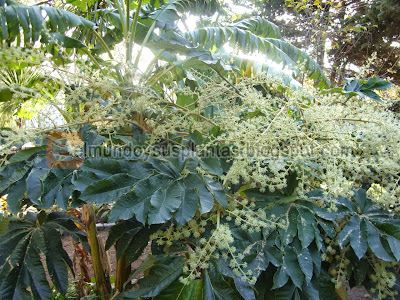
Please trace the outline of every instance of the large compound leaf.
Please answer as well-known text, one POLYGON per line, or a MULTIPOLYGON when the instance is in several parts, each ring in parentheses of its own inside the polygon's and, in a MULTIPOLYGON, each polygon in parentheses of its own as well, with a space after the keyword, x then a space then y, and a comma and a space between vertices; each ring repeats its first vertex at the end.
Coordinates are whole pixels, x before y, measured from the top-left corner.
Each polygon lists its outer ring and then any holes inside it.
POLYGON ((371 200, 367 196, 365 190, 361 189, 354 189, 354 200, 353 205, 346 204, 352 209, 352 215, 350 219, 339 233, 337 238, 340 248, 349 244, 359 259, 364 256, 369 247, 374 254, 379 258, 385 261, 398 261, 400 257, 400 236, 398 233, 400 229, 400 218, 394 213, 375 206, 371 200))
MULTIPOLYGON (((162 175, 156 175, 146 179, 139 181, 135 186, 133 190, 123 195, 112 208, 109 218, 110 221, 114 221, 120 219, 129 219, 134 216, 135 216, 137 220, 143 224, 147 222, 148 215, 152 206, 151 201, 153 197, 154 206, 152 212, 153 220, 158 221, 162 220, 162 216, 155 220, 156 211, 161 209, 162 201, 164 203, 168 203, 168 198, 166 194, 162 194, 161 192, 170 186, 174 181, 169 178, 162 175)), ((175 209, 179 206, 174 194, 172 201, 175 203, 170 212, 173 210, 174 205, 177 205, 175 209)), ((161 222, 167 221, 166 219, 161 222)))
POLYGON ((130 161, 121 159, 99 158, 85 160, 81 167, 79 172, 75 174, 73 180, 74 188, 82 192, 80 199, 86 202, 94 202, 100 204, 109 203, 117 200, 124 194, 133 190, 134 185, 140 180, 149 177, 154 171, 152 164, 141 161, 130 161))
POLYGON ((338 218, 336 212, 332 211, 324 210, 324 213, 318 210, 318 207, 310 201, 304 200, 302 201, 297 201, 293 203, 281 203, 274 206, 269 213, 284 219, 286 223, 285 228, 280 228, 279 231, 281 238, 282 245, 287 245, 291 243, 296 236, 297 236, 301 243, 302 249, 308 248, 311 243, 315 240, 320 249, 321 246, 316 238, 320 238, 321 233, 319 229, 318 225, 322 225, 323 230, 330 236, 334 230, 334 224, 329 221, 338 218))
POLYGON ((64 47, 68 47, 85 48, 86 46, 79 41, 64 35, 66 31, 75 27, 80 27, 89 29, 95 26, 94 22, 89 21, 84 18, 73 13, 59 8, 43 6, 23 6, 10 1, 7 6, 0 7, 0 21, 0 36, 2 40, 12 41, 19 37, 21 32, 23 32, 24 40, 25 45, 38 41, 41 36, 41 42, 64 44, 64 47))
MULTIPOLYGON (((147 159, 159 174, 157 174, 139 181, 127 191, 123 192, 117 197, 112 198, 117 201, 112 208, 109 218, 110 221, 115 221, 119 219, 129 219, 134 216, 137 220, 143 224, 161 224, 166 221, 174 218, 179 225, 183 225, 194 217, 198 209, 202 214, 210 211, 214 204, 214 199, 223 206, 227 206, 226 194, 219 182, 207 177, 202 178, 198 175, 190 174, 183 179, 179 172, 185 164, 184 160, 176 166, 171 162, 166 160, 147 159)), ((197 162, 193 161, 194 165, 194 169, 197 165, 197 162)), ((86 189, 81 197, 87 193, 86 189)))
POLYGON ((15 183, 24 178, 25 175, 29 172, 30 168, 30 166, 23 162, 19 162, 21 163, 12 164, 4 166, 0 171, 0 193, 4 193, 6 189, 7 189, 15 183))
POLYGON ((376 93, 375 90, 379 90, 383 91, 391 87, 392 85, 391 83, 377 76, 371 78, 367 81, 368 80, 353 79, 349 78, 345 79, 346 85, 342 88, 335 88, 329 89, 324 91, 323 94, 332 93, 339 93, 346 96, 348 99, 354 96, 358 96, 364 99, 367 97, 379 102, 383 102, 381 96, 376 93))
POLYGON ((73 233, 76 229, 71 229, 71 224, 76 227, 71 217, 61 213, 52 213, 47 215, 43 212, 36 215, 28 213, 25 219, 12 219, 9 224, 8 229, 4 234, 0 235, 0 272, 4 278, 0 284, 0 290, 2 299, 46 299, 50 299, 52 294, 48 281, 47 282, 45 267, 56 289, 63 295, 67 292, 68 286, 68 269, 72 270, 72 263, 68 255, 62 246, 60 235, 56 228, 61 228, 69 232, 69 227, 73 233), (41 253, 46 257, 46 265, 41 260, 41 253))
POLYGON ((305 63, 305 69, 308 73, 309 77, 319 82, 321 87, 325 87, 330 84, 319 65, 307 54, 294 46, 283 40, 276 30, 276 26, 268 22, 261 19, 252 19, 247 22, 243 21, 226 26, 198 28, 185 34, 188 40, 197 46, 199 45, 208 49, 215 47, 219 48, 226 43, 230 43, 231 45, 240 47, 243 51, 250 52, 259 52, 265 54, 267 58, 290 68, 296 69, 298 62, 305 63))
POLYGON ((67 210, 69 198, 73 191, 71 183, 72 173, 73 169, 63 169, 33 168, 29 174, 26 181, 28 196, 32 202, 36 204, 40 208, 50 208, 54 203, 56 201, 60 208, 67 210))
POLYGON ((175 215, 175 218, 179 226, 184 224, 193 218, 199 206, 201 214, 209 212, 212 208, 214 204, 214 200, 213 196, 205 186, 201 178, 198 175, 190 174, 183 180, 184 194, 182 202, 175 215))

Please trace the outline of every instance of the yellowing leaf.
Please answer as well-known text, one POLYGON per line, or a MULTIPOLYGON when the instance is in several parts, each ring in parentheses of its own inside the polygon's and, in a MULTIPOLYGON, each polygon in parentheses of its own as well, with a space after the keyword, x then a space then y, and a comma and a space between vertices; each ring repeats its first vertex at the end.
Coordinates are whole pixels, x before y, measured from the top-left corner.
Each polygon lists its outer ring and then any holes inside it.
POLYGON ((346 285, 341 285, 340 287, 336 289, 336 292, 340 299, 341 300, 348 300, 347 290, 345 286, 346 285))

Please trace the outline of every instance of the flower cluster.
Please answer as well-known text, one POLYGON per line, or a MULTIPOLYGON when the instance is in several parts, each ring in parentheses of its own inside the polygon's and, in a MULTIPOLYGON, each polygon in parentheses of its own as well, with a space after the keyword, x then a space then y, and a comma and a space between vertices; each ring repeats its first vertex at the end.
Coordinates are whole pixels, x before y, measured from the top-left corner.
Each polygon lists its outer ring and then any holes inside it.
POLYGON ((371 274, 370 277, 374 287, 371 288, 371 292, 376 295, 375 299, 396 299, 399 292, 392 288, 396 282, 396 274, 388 268, 392 267, 393 263, 390 263, 380 260, 374 256, 369 257, 369 262, 372 266, 374 270, 375 274, 371 274))
POLYGON ((248 231, 249 233, 258 232, 262 230, 271 231, 278 228, 286 228, 286 220, 277 218, 275 215, 267 216, 265 210, 261 208, 256 209, 256 204, 248 199, 241 197, 232 197, 228 207, 225 212, 227 221, 234 221, 235 226, 239 226, 243 229, 248 231))

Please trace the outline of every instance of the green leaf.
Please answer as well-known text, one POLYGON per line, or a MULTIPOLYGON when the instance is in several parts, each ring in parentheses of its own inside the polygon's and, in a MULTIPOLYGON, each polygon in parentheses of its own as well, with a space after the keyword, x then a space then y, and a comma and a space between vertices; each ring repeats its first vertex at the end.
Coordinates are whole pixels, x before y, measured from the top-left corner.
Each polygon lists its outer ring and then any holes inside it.
POLYGON ((156 264, 158 260, 156 255, 149 254, 135 271, 131 273, 129 281, 135 278, 139 275, 144 274, 142 273, 148 274, 150 269, 156 264))
POLYGON ((317 269, 318 275, 321 270, 321 265, 322 259, 321 261, 321 256, 320 252, 318 248, 315 244, 311 244, 309 248, 308 249, 309 251, 314 264, 317 269))
POLYGON ((211 157, 202 158, 200 161, 200 163, 201 167, 208 171, 210 173, 214 175, 216 175, 220 178, 222 178, 223 174, 221 163, 218 157, 212 155, 214 154, 210 153, 211 157))
MULTIPOLYGON (((189 174, 183 181, 183 197, 180 205, 175 214, 175 218, 179 226, 184 224, 193 218, 197 210, 198 205, 201 200, 198 195, 196 189, 201 189, 201 185, 204 190, 204 184, 198 176, 193 174, 189 174)), ((212 195, 208 191, 208 202, 210 198, 213 203, 212 195)))
POLYGON ((399 225, 394 223, 394 219, 379 220, 381 221, 377 222, 378 221, 371 218, 370 218, 371 222, 379 229, 383 232, 391 236, 400 241, 400 227, 399 225))
POLYGON ((1 293, 2 299, 19 300, 31 300, 32 298, 31 294, 27 291, 23 283, 23 278, 26 272, 24 266, 19 266, 13 268, 7 275, 4 280, 1 286, 1 293))
POLYGON ((21 247, 24 248, 25 246, 24 242, 25 243, 29 237, 27 234, 26 230, 22 229, 16 230, 12 230, 10 225, 9 223, 8 231, 7 231, 3 234, 0 237, 0 265, 3 265, 7 260, 11 254, 12 253, 19 253, 21 247))
POLYGON ((322 220, 318 219, 317 218, 318 223, 329 237, 333 239, 336 234, 335 229, 334 223, 330 222, 326 222, 322 220))
POLYGON ((365 259, 361 259, 359 262, 355 263, 355 270, 354 275, 356 283, 356 286, 358 286, 362 285, 366 277, 367 272, 369 267, 368 264, 368 263, 365 259))
POLYGON ((283 300, 289 299, 293 299, 297 300, 301 298, 299 297, 298 293, 298 290, 295 285, 290 282, 289 283, 282 287, 283 288, 275 289, 266 292, 264 299, 283 300))
POLYGON ((244 30, 248 30, 259 36, 263 37, 278 38, 282 38, 279 28, 274 24, 264 19, 257 17, 255 18, 245 19, 240 21, 236 23, 236 26, 244 30))
POLYGON ((113 175, 120 174, 127 174, 139 180, 146 178, 152 175, 153 171, 152 166, 148 163, 140 161, 131 161, 120 159, 121 160, 106 158, 93 158, 85 160, 80 168, 81 171, 88 171, 92 172, 97 176, 101 178, 107 178, 113 175))
MULTIPOLYGON (((246 300, 255 300, 255 290, 254 286, 247 281, 243 281, 241 277, 235 274, 229 266, 229 262, 221 258, 215 261, 215 262, 221 275, 233 278, 236 289, 240 295, 242 297, 246 300)), ((262 271, 266 269, 268 265, 268 259, 265 259, 263 251, 260 251, 259 255, 256 254, 257 250, 253 248, 263 247, 260 240, 259 240, 257 241, 261 243, 254 243, 251 247, 251 249, 247 248, 250 254, 245 257, 242 261, 248 264, 247 268, 242 271, 248 270, 252 270, 254 274, 251 274, 257 278, 260 275, 262 271)), ((245 251, 243 247, 240 246, 236 249, 240 252, 245 251)), ((235 233, 234 235, 235 240, 237 240, 235 233)), ((238 245, 238 243, 234 243, 233 245, 238 245)), ((261 239, 261 236, 257 237, 261 239)))
POLYGON ((110 228, 108 236, 105 245, 105 250, 107 251, 113 246, 116 241, 120 238, 127 232, 132 229, 138 228, 143 226, 143 224, 137 221, 133 218, 128 220, 123 220, 119 222, 118 222, 113 226, 110 228))
POLYGON ((314 239, 314 229, 313 224, 317 223, 312 212, 307 209, 299 207, 298 210, 299 214, 297 218, 297 222, 298 236, 302 244, 303 249, 308 247, 314 239))
POLYGON ((2 192, 13 184, 17 182, 23 178, 27 174, 30 169, 30 166, 24 163, 19 163, 11 165, 6 165, 4 168, 0 169, 0 193, 2 192))
POLYGON ((82 192, 84 192, 88 186, 102 179, 101 177, 97 176, 94 172, 88 171, 82 171, 84 172, 80 172, 74 173, 74 174, 71 181, 75 190, 82 192))
POLYGON ((268 202, 275 202, 284 197, 284 194, 277 190, 272 193, 268 191, 262 193, 259 189, 255 188, 253 189, 248 189, 243 191, 243 192, 246 196, 247 197, 253 199, 257 201, 268 202))
POLYGON ((282 287, 288 282, 289 278, 289 276, 287 272, 285 267, 279 267, 277 271, 275 273, 273 279, 274 285, 273 283, 272 289, 277 289, 282 287))
POLYGON ((143 225, 142 224, 138 222, 140 225, 141 226, 132 227, 134 228, 128 230, 122 234, 122 236, 118 239, 117 244, 117 251, 116 255, 117 259, 120 259, 121 257, 125 252, 127 250, 130 243, 133 239, 135 239, 136 234, 143 228, 143 225))
POLYGON ((356 189, 354 190, 354 194, 353 196, 356 201, 357 204, 363 213, 365 213, 372 205, 373 204, 371 200, 367 199, 367 195, 365 190, 363 189, 356 189))
POLYGON ((300 266, 297 258, 297 254, 294 248, 290 247, 286 247, 285 250, 284 260, 284 264, 283 268, 288 274, 293 282, 296 286, 296 287, 301 288, 302 285, 304 281, 304 275, 300 266))
POLYGON ((241 296, 246 300, 255 300, 255 290, 253 286, 249 282, 245 281, 244 281, 240 278, 236 276, 234 278, 235 286, 240 295, 241 296))
POLYGON ((46 224, 52 225, 58 227, 64 232, 70 235, 74 240, 83 242, 84 244, 87 240, 86 235, 82 230, 78 228, 76 224, 80 224, 78 220, 65 213, 61 212, 52 212, 47 216, 46 220, 46 224))
POLYGON ((128 292, 123 293, 123 299, 130 299, 140 297, 153 297, 158 295, 167 287, 172 283, 181 275, 184 264, 184 259, 181 255, 177 257, 168 258, 161 260, 156 257, 157 261, 152 265, 150 270, 146 271, 148 275, 138 281, 139 288, 127 291, 128 292))
POLYGON ((69 257, 67 253, 63 248, 60 235, 53 226, 46 226, 46 223, 41 229, 43 233, 46 243, 45 253, 46 259, 46 264, 50 277, 56 288, 63 296, 67 292, 68 286, 68 269, 73 270, 72 262, 69 257))
POLYGON ((334 282, 332 282, 333 277, 326 271, 322 269, 319 278, 319 293, 320 299, 329 300, 338 300, 338 297, 336 293, 335 286, 334 282))
POLYGON ((146 160, 151 163, 152 167, 158 171, 159 173, 172 179, 176 179, 177 180, 181 178, 181 175, 179 170, 175 167, 173 163, 169 162, 168 160, 147 158, 146 160))
MULTIPOLYGON (((178 172, 180 174, 186 166, 194 165, 192 167, 196 168, 198 163, 196 154, 194 152, 184 149, 186 150, 181 150, 177 155, 174 153, 169 157, 168 158, 168 162, 172 164, 178 172)), ((188 169, 190 168, 189 166, 188 169)))
POLYGON ((175 182, 170 186, 166 189, 158 189, 152 196, 150 200, 151 207, 149 211, 148 218, 149 224, 161 224, 168 220, 172 219, 172 215, 180 205, 181 205, 184 193, 184 187, 179 182, 175 182))
POLYGON ((9 219, 3 216, 1 216, 0 223, 0 235, 1 235, 6 232, 9 222, 9 219))
POLYGON ((43 29, 43 24, 45 24, 45 21, 41 13, 41 11, 40 7, 36 6, 30 6, 26 8, 28 10, 31 23, 32 33, 32 42, 36 42, 39 38, 43 29))
POLYGON ((330 93, 339 93, 347 96, 347 99, 357 95, 364 99, 366 96, 378 102, 382 102, 381 98, 378 94, 374 92, 375 89, 380 90, 385 90, 391 87, 392 85, 391 83, 380 78, 376 76, 377 77, 370 78, 367 82, 366 80, 354 79, 349 78, 345 79, 346 85, 342 88, 335 88, 329 89, 324 91, 323 94, 330 93))
POLYGON ((38 147, 34 147, 26 149, 21 150, 11 156, 11 157, 8 161, 9 164, 12 164, 22 162, 27 160, 33 156, 34 155, 41 152, 46 151, 46 146, 40 146, 38 147))
POLYGON ((204 184, 203 180, 197 175, 194 176, 186 177, 184 181, 185 185, 185 186, 189 186, 192 188, 192 192, 196 193, 198 197, 198 204, 201 215, 202 214, 210 212, 214 205, 214 198, 213 196, 204 184))
POLYGON ((126 264, 129 265, 137 260, 142 254, 144 250, 148 245, 150 238, 150 236, 158 230, 160 229, 161 225, 151 225, 153 226, 143 228, 137 233, 131 241, 127 248, 126 253, 127 254, 126 259, 126 264))
POLYGON ((373 253, 380 259, 382 260, 391 262, 397 260, 393 257, 387 252, 383 246, 380 238, 380 234, 378 231, 369 221, 363 220, 366 223, 368 232, 368 244, 373 253))
POLYGON ((305 276, 307 282, 310 282, 313 276, 313 260, 309 251, 307 248, 304 248, 298 255, 298 261, 301 269, 305 276))
POLYGON ((190 104, 194 103, 196 101, 195 97, 192 96, 194 95, 185 95, 179 94, 177 97, 177 101, 176 103, 181 106, 187 108, 191 110, 194 110, 195 108, 195 106, 190 104))
POLYGON ((288 206, 289 210, 287 220, 287 228, 285 229, 281 229, 279 230, 281 234, 282 238, 282 241, 285 245, 290 244, 297 233, 297 225, 298 213, 297 209, 293 206, 286 205, 284 206, 288 206))
POLYGON ((218 181, 214 181, 212 178, 205 176, 204 179, 207 188, 214 197, 217 202, 223 207, 226 207, 227 205, 227 198, 224 190, 218 181))
POLYGON ((120 196, 133 189, 134 184, 138 181, 138 179, 127 174, 117 174, 108 178, 97 181, 87 187, 84 192, 80 195, 80 199, 88 203, 93 202, 97 204, 101 204, 110 203, 117 200, 120 196))
POLYGON ((136 216, 136 219, 143 224, 146 223, 150 208, 151 204, 150 202, 152 198, 158 190, 165 190, 168 186, 172 184, 172 180, 168 177, 161 175, 156 175, 146 179, 142 180, 137 183, 132 191, 127 193, 120 197, 118 201, 114 205, 112 209, 109 217, 109 221, 112 222, 118 220, 129 219, 134 216, 136 216))
POLYGON ((80 41, 76 39, 67 36, 60 33, 49 33, 47 34, 42 36, 41 42, 44 43, 57 45, 61 47, 68 48, 85 49, 88 47, 80 41))
POLYGON ((4 7, 0 7, 0 30, 1 38, 4 40, 8 38, 8 30, 7 26, 6 17, 5 9, 4 7))
MULTIPOLYGON (((351 218, 355 220, 355 222, 354 226, 358 226, 357 227, 350 235, 350 242, 351 246, 359 259, 363 257, 367 250, 368 246, 367 237, 368 237, 367 224, 365 219, 360 220, 357 215, 351 218)), ((351 224, 351 221, 348 223, 351 224)))
POLYGON ((82 48, 83 44, 79 41, 61 34, 77 26, 81 26, 86 29, 93 28, 94 23, 86 19, 71 12, 53 7, 45 6, 25 6, 12 2, 6 7, 1 7, 0 17, 1 29, 1 38, 5 41, 7 39, 11 41, 20 36, 20 28, 22 28, 24 35, 24 41, 26 44, 38 41, 41 36, 41 42, 46 43, 64 42, 66 47, 75 47, 82 48), (45 22, 44 15, 47 15, 48 22, 45 22))
POLYGON ((400 259, 400 241, 392 237, 388 236, 386 239, 390 247, 392 252, 398 262, 400 259))
POLYGON ((63 209, 67 211, 68 202, 71 195, 73 191, 71 181, 73 169, 56 169, 58 168, 52 170, 50 174, 44 179, 43 184, 43 188, 41 198, 42 205, 41 208, 47 208, 53 205, 55 199, 58 206, 63 209))
POLYGON ((51 299, 52 295, 52 291, 51 290, 48 282, 46 278, 46 274, 43 267, 40 257, 39 252, 35 249, 32 248, 28 247, 25 259, 25 265, 29 275, 30 281, 30 286, 35 299, 51 299))
MULTIPOLYGON (((350 236, 355 229, 356 231, 356 225, 357 225, 355 221, 354 220, 351 226, 350 223, 350 222, 346 224, 346 226, 342 229, 338 235, 338 243, 341 248, 342 248, 347 245, 350 239, 350 236)), ((351 221, 353 218, 350 219, 350 220, 351 221)))
POLYGON ((223 277, 219 272, 214 262, 211 262, 209 268, 205 270, 204 274, 203 283, 203 299, 218 300, 224 300, 239 299, 237 294, 235 290, 227 283, 223 277))
POLYGON ((87 6, 89 6, 93 5, 95 1, 91 0, 84 1, 78 0, 67 0, 67 3, 69 3, 74 6, 75 6, 81 10, 82 12, 86 12, 87 10, 87 6))
POLYGON ((184 285, 178 281, 173 282, 171 285, 164 290, 162 292, 160 295, 155 297, 154 300, 188 300, 186 299, 195 300, 203 300, 203 282, 202 278, 197 280, 192 280, 188 285, 184 285))
POLYGON ((11 213, 15 215, 19 212, 20 208, 20 199, 21 201, 24 197, 27 190, 26 182, 25 180, 21 180, 13 185, 10 189, 7 198, 7 208, 11 213))
MULTIPOLYGON (((0 102, 10 102, 12 98, 12 94, 13 94, 10 89, 10 88, 5 87, 7 88, 0 88, 0 102)), ((1 11, 0 13, 1 15, 1 11)))
POLYGON ((190 138, 193 140, 196 145, 199 145, 203 143, 203 139, 202 134, 198 131, 196 130, 190 133, 190 138))
POLYGON ((361 219, 359 215, 354 215, 347 224, 338 235, 338 242, 340 247, 343 248, 348 242, 350 239, 350 244, 358 258, 361 259, 367 251, 368 245, 368 237, 367 224, 365 219, 361 219))
POLYGON ((4 281, 0 283, 0 288, 3 299, 46 299, 51 299, 52 294, 46 274, 48 274, 57 290, 64 295, 68 287, 68 268, 72 269, 72 263, 62 245, 60 234, 57 229, 66 227, 60 225, 63 218, 71 221, 73 226, 76 227, 70 216, 62 213, 52 213, 48 215, 43 211, 38 214, 28 213, 25 220, 17 219, 11 219, 7 230, 4 234, 0 235, 0 258, 1 272, 4 277, 4 281), (46 264, 41 258, 41 254, 45 254, 46 264), (4 265, 9 265, 11 268, 5 268, 4 265), (30 289, 26 290, 29 285, 30 289))
POLYGON ((330 83, 320 67, 309 55, 283 40, 273 24, 261 19, 252 19, 247 24, 244 22, 235 23, 227 26, 206 27, 200 28, 185 33, 186 38, 194 44, 201 45, 206 45, 210 48, 214 47, 219 48, 229 42, 232 46, 241 48, 244 51, 251 53, 256 52, 260 52, 264 54, 270 59, 278 63, 282 63, 284 68, 286 66, 296 70, 297 63, 307 61, 305 67, 310 78, 320 82, 320 87, 327 87, 330 83))
POLYGON ((43 191, 44 188, 43 183, 48 175, 50 174, 50 169, 33 168, 29 174, 26 183, 27 181, 27 186, 28 196, 31 201, 35 204, 40 205, 41 203, 41 198, 43 191))

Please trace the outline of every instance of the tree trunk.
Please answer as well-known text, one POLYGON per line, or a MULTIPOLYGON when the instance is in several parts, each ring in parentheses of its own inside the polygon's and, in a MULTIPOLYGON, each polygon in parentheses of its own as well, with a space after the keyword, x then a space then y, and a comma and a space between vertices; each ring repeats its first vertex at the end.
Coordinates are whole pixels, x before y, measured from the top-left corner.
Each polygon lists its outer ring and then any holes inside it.
POLYGON ((95 220, 95 215, 92 203, 83 205, 82 210, 82 217, 84 221, 86 228, 88 240, 91 250, 91 254, 92 262, 96 284, 96 292, 104 298, 104 300, 109 300, 111 293, 111 286, 109 276, 109 272, 107 275, 107 266, 104 255, 106 250, 100 248, 104 247, 98 238, 95 220))

